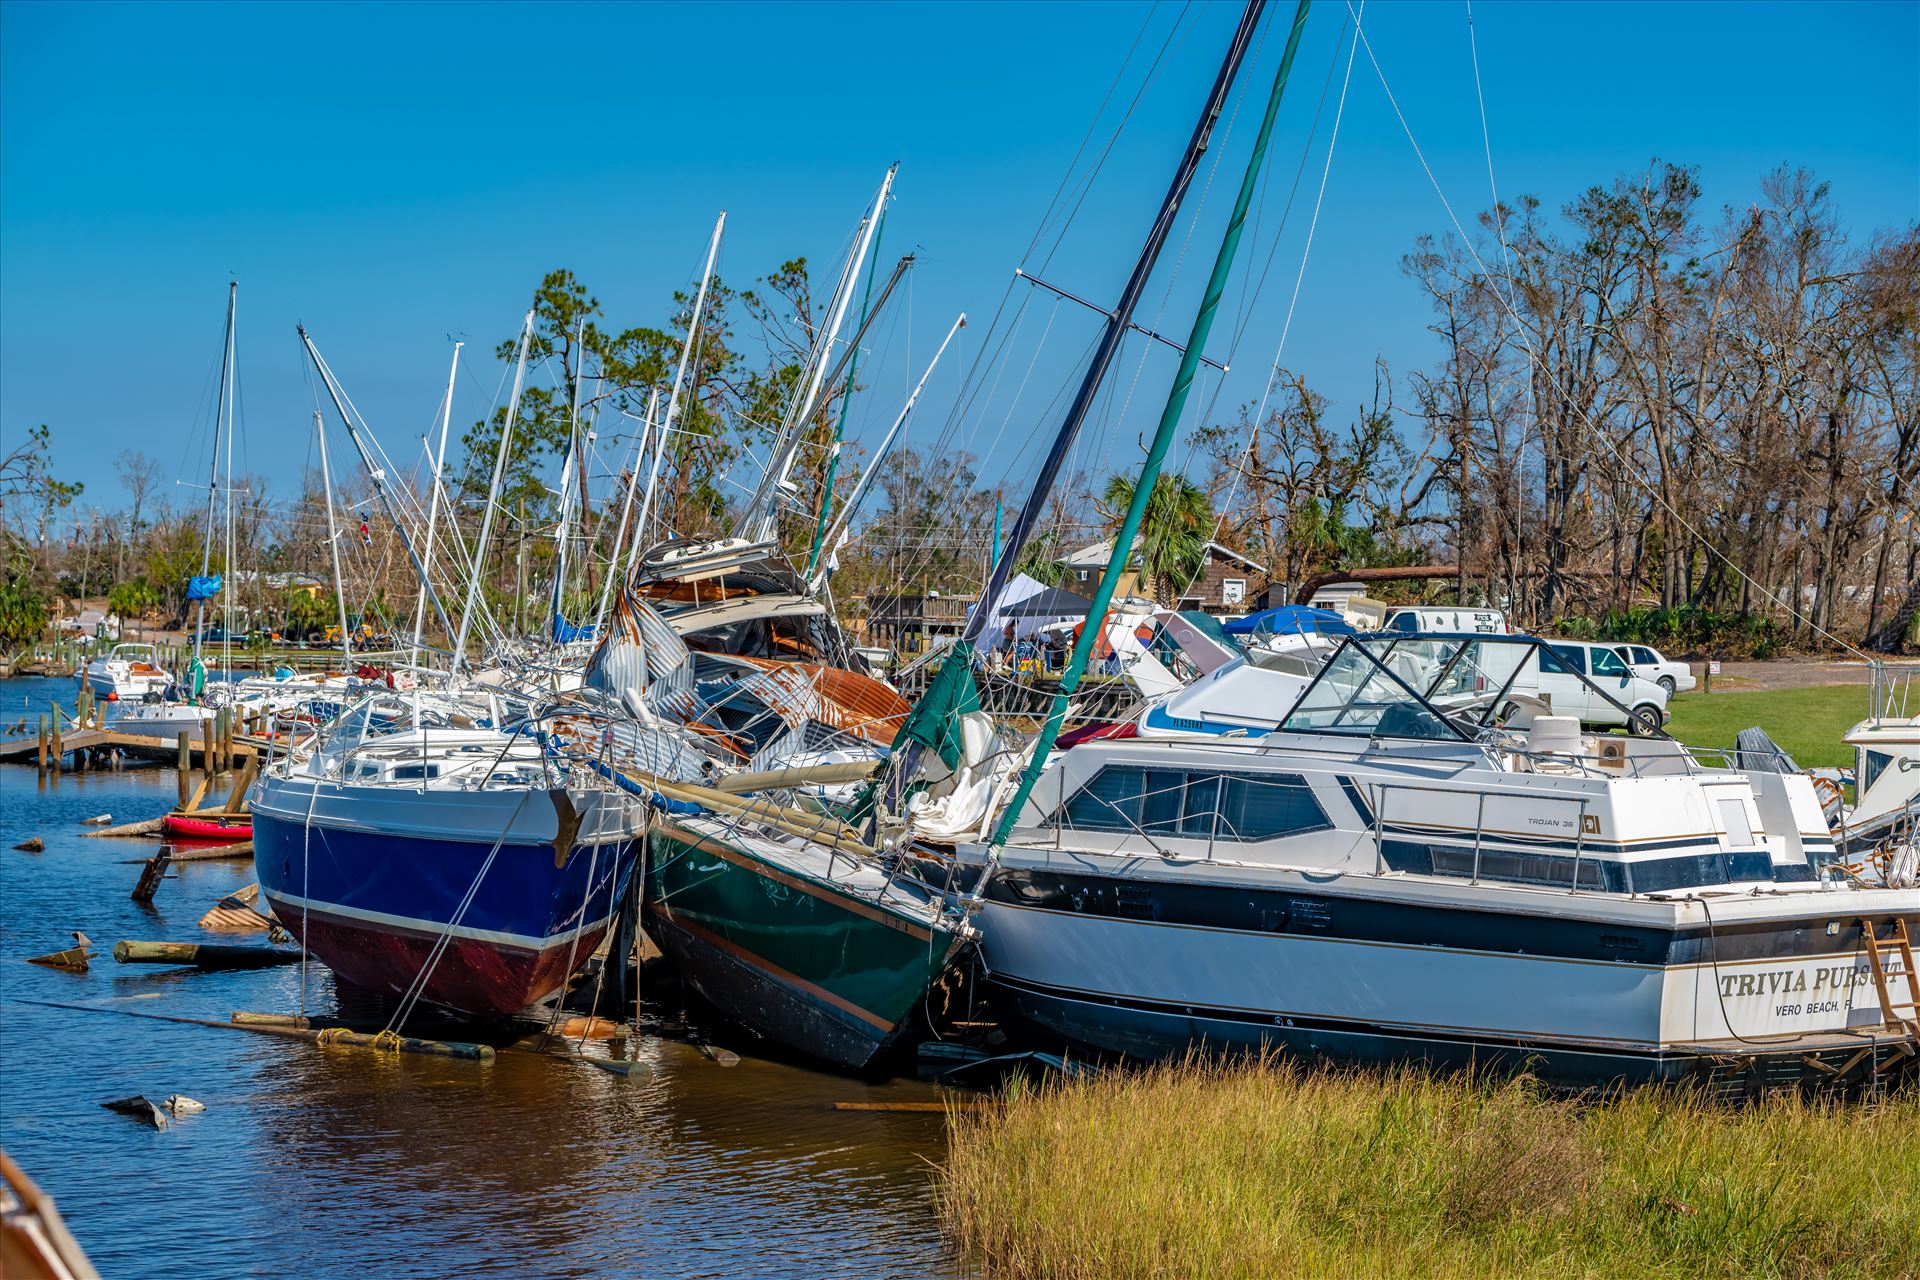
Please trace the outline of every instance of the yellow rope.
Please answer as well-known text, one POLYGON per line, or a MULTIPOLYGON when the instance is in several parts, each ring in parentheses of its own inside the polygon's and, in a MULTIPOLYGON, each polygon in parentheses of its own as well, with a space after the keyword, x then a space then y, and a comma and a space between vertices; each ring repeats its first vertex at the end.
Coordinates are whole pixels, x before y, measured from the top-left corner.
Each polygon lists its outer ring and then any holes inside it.
POLYGON ((369 1047, 375 1050, 396 1053, 401 1052, 404 1042, 403 1037, 391 1029, 384 1029, 374 1035, 369 1047))
POLYGON ((316 1038, 316 1043, 323 1047, 333 1047, 348 1029, 341 1027, 326 1028, 319 1032, 316 1038))

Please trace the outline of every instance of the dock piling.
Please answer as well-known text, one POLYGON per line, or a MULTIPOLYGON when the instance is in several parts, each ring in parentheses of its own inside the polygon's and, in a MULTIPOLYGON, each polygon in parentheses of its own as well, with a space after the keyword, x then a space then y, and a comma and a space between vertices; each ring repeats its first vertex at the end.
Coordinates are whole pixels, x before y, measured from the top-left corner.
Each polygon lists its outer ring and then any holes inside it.
POLYGON ((183 810, 188 808, 190 790, 191 746, 188 733, 183 730, 178 734, 177 741, 178 752, 177 779, 178 807, 183 810))

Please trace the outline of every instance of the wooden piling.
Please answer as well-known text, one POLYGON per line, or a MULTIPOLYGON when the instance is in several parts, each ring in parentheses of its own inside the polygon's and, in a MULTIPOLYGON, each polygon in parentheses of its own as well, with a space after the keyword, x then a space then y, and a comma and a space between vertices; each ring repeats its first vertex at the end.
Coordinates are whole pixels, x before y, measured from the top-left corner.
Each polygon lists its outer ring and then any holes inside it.
POLYGON ((210 777, 214 769, 215 762, 214 741, 214 723, 212 719, 204 719, 201 723, 202 754, 201 759, 203 771, 210 777))
POLYGON ((221 708, 221 745, 222 773, 232 774, 234 759, 234 712, 232 708, 221 708))
POLYGON ((49 731, 46 717, 41 717, 39 725, 37 763, 37 769, 40 776, 44 777, 48 767, 49 741, 49 731))
POLYGON ((63 753, 61 725, 62 713, 57 701, 52 704, 51 725, 52 741, 51 754, 51 767, 56 776, 63 768, 63 753))
POLYGON ((170 850, 163 845, 160 852, 147 860, 130 898, 134 901, 143 904, 151 904, 170 860, 170 850))
POLYGON ((184 811, 188 806, 190 791, 191 749, 189 734, 183 730, 177 736, 178 757, 177 768, 177 781, 178 807, 184 811))

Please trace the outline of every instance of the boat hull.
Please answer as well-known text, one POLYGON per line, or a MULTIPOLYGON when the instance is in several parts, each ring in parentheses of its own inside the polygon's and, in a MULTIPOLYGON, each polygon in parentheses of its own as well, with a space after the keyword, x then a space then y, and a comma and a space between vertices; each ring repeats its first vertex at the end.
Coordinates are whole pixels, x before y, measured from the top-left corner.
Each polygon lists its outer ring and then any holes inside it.
POLYGON ((1631 924, 1625 918, 1544 919, 1437 904, 1334 897, 1301 882, 1284 888, 1174 886, 1142 879, 1050 874, 1022 868, 992 880, 981 920, 983 961, 998 1005, 1073 1045, 1146 1060, 1193 1051, 1257 1052, 1276 1049, 1319 1059, 1519 1070, 1568 1084, 1650 1083, 1734 1072, 1834 1083, 1839 1067, 1854 1075, 1881 1066, 1877 1040, 1895 1061, 1897 1036, 1885 1030, 1861 938, 1863 922, 1888 935, 1895 914, 1861 915, 1861 904, 1810 894, 1804 915, 1719 926, 1714 932, 1631 924))
MULTIPOLYGON (((545 843, 499 803, 499 792, 450 797, 466 807, 475 838, 408 832, 405 823, 370 814, 351 827, 338 811, 352 808, 351 797, 330 796, 309 828, 304 816, 255 803, 255 862, 263 892, 279 920, 334 972, 357 987, 403 995, 426 975, 420 998, 456 1012, 478 1016, 510 1016, 556 991, 600 943, 631 883, 639 847, 631 832, 593 829, 558 860, 550 833, 545 843), (510 835, 498 844, 482 836, 488 808, 499 808, 493 827, 510 835)), ((532 797, 550 830, 555 826, 546 795, 532 797)), ((394 809, 392 796, 369 800, 394 809)))
POLYGON ((699 993, 738 1023, 799 1053, 855 1072, 869 1066, 898 1040, 928 992, 952 961, 966 934, 948 922, 934 924, 781 863, 767 861, 732 840, 680 824, 656 823, 652 836, 642 905, 648 934, 699 993))
POLYGON ((252 819, 245 815, 236 815, 223 821, 219 818, 191 817, 170 813, 163 821, 164 834, 175 838, 204 841, 243 841, 253 838, 252 819))

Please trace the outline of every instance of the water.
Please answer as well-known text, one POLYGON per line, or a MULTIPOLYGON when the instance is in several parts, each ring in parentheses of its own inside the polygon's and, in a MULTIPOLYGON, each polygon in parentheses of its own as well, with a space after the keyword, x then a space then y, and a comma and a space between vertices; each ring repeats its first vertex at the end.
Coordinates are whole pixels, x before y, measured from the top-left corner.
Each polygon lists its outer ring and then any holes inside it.
MULTIPOLYGON (((157 815, 174 802, 171 770, 70 774, 41 786, 31 766, 0 765, 0 1143, 55 1201, 103 1276, 773 1276, 950 1277, 961 1273, 937 1234, 929 1174, 944 1150, 940 1115, 833 1111, 834 1101, 928 1100, 938 1095, 915 1082, 866 1083, 750 1057, 727 1069, 685 1043, 650 1036, 593 1050, 641 1057, 651 1068, 627 1078, 559 1060, 505 1052, 489 1063, 323 1051, 300 1041, 24 1003, 46 1000, 223 1020, 234 1010, 295 1011, 301 999, 297 967, 213 974, 112 962, 118 938, 257 941, 256 936, 203 934, 195 922, 221 896, 253 881, 250 862, 182 863, 147 908, 127 897, 153 841, 84 838, 80 819, 111 812, 118 823, 157 815), (156 1100, 178 1091, 208 1105, 157 1132, 98 1103, 138 1092, 156 1100), (88 974, 25 965, 24 957, 65 948, 75 928, 91 936, 98 954, 88 974), (47 842, 39 855, 11 849, 32 834, 47 842)), ((72 706, 74 681, 0 681, 0 728, 57 698, 72 706)), ((324 1016, 337 1010, 331 980, 317 967, 308 974, 308 1006, 324 1016)))

